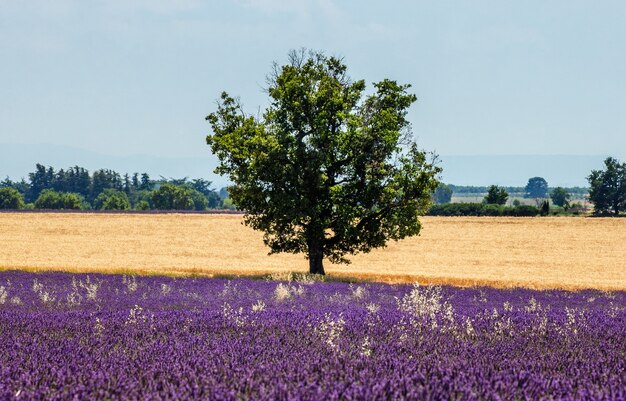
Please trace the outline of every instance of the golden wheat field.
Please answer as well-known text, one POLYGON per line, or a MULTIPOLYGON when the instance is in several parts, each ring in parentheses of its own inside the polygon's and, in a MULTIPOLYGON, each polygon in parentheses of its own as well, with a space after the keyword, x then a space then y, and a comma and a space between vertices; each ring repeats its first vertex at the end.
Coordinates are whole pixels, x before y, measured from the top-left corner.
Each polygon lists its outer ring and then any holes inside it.
MULTIPOLYGON (((422 235, 397 242, 391 242, 387 248, 352 257, 352 265, 326 265, 327 273, 332 277, 395 282, 412 282, 460 285, 489 285, 499 287, 509 287, 626 290, 626 220, 573 217, 538 218, 440 217, 423 217, 422 235)), ((84 272, 193 275, 255 275, 278 272, 305 272, 309 266, 302 255, 283 254, 268 256, 262 241, 262 234, 242 225, 242 215, 188 214, 0 213, 0 269, 53 270, 84 272)))

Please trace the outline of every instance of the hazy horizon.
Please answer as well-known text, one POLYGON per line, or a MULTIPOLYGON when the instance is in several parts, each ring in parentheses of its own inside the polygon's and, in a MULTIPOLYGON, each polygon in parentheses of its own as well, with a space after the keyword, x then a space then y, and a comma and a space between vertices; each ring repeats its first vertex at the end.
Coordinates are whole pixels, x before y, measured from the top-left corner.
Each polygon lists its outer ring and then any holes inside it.
MULTIPOLYGON (((204 178, 213 182, 215 187, 221 187, 228 184, 226 177, 221 177, 213 173, 217 161, 209 155, 182 157, 163 157, 141 154, 118 156, 91 151, 75 147, 53 144, 39 144, 33 145, 0 143, 0 180, 7 176, 13 180, 27 178, 28 173, 34 171, 36 163, 54 167, 56 170, 76 165, 87 168, 90 172, 102 168, 109 168, 121 173, 147 172, 154 178, 161 176, 168 178, 204 178), (23 154, 28 154, 29 158, 24 158, 23 154)), ((577 187, 588 187, 586 177, 592 169, 602 169, 605 155, 508 155, 437 155, 443 170, 442 181, 449 184, 475 186, 485 186, 493 184, 507 186, 524 186, 529 178, 536 176, 544 177, 550 186, 577 187)))

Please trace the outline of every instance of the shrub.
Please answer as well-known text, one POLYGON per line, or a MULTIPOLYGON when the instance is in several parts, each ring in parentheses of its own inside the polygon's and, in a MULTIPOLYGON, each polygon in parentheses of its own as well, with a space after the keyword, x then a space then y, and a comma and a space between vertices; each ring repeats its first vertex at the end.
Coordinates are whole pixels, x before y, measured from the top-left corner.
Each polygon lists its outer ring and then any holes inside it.
POLYGON ((73 193, 62 193, 47 188, 46 190, 42 191, 34 205, 36 209, 58 209, 77 210, 83 208, 84 199, 79 194, 73 193))
POLYGON ((16 210, 24 208, 24 198, 20 192, 13 188, 8 187, 0 188, 0 209, 11 209, 16 210))
POLYGON ((538 207, 527 205, 522 205, 514 207, 509 207, 501 205, 491 204, 467 203, 448 203, 450 204, 433 205, 427 215, 436 216, 514 216, 518 217, 531 216, 536 216, 540 213, 538 207))
POLYGON ((114 189, 108 188, 99 194, 94 201, 94 209, 103 210, 126 210, 130 209, 130 203, 128 197, 124 192, 114 189))

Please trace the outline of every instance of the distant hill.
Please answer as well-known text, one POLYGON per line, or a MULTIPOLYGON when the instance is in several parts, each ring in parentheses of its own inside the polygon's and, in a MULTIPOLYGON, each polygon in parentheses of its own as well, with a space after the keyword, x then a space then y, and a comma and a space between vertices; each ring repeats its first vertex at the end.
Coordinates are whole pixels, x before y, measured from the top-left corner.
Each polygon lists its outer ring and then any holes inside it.
MULTIPOLYGON (((77 165, 84 167, 92 171, 99 168, 111 168, 121 173, 146 172, 154 178, 161 176, 179 178, 185 177, 196 178, 205 178, 212 181, 217 188, 226 185, 227 180, 212 173, 217 163, 207 147, 206 157, 176 157, 172 158, 146 155, 116 156, 107 155, 68 146, 45 144, 36 145, 14 144, 0 144, 0 180, 7 176, 13 179, 24 177, 34 169, 36 163, 53 166, 57 169, 77 165)), ((440 155, 443 170, 443 181, 457 185, 467 185, 484 186, 494 184, 508 186, 525 186, 529 178, 536 176, 544 177, 551 187, 558 186, 571 187, 588 185, 585 177, 594 169, 602 168, 605 156, 541 155, 488 155, 480 156, 440 155)))

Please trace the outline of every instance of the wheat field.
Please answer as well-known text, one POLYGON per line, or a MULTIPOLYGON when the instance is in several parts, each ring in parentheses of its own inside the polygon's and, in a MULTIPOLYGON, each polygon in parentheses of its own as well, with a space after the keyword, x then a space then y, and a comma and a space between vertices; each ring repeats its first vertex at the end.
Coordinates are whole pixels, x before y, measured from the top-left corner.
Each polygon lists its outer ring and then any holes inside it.
MULTIPOLYGON (((481 285, 503 287, 626 290, 626 220, 575 217, 533 218, 475 217, 424 217, 421 236, 390 243, 388 247, 352 257, 352 265, 325 265, 330 277, 393 282, 418 282, 426 284, 481 285)), ((268 256, 260 233, 242 225, 242 215, 187 214, 15 213, 0 213, 0 269, 21 269, 33 271, 48 271, 191 275, 258 275, 270 273, 305 272, 309 266, 302 255, 283 254, 268 256)))

